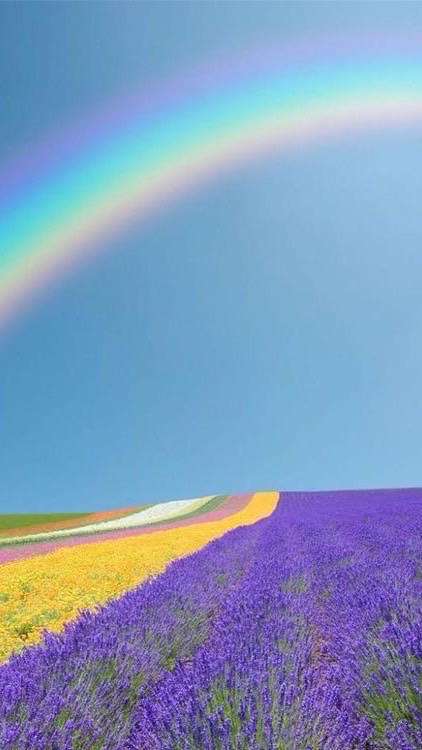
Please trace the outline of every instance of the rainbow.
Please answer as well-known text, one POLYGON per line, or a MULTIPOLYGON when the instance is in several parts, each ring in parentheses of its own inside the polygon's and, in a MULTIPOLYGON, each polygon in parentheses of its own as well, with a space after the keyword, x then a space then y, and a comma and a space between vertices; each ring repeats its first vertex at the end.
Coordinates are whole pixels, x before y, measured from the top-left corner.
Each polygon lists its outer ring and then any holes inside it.
POLYGON ((193 188, 254 159, 261 159, 276 151, 292 151, 324 139, 364 133, 374 128, 422 126, 422 36, 407 34, 390 36, 386 34, 359 38, 344 35, 333 39, 308 39, 223 60, 146 91, 131 93, 49 140, 0 171, 0 324, 10 319, 30 298, 69 268, 106 246, 110 236, 145 218, 193 188))

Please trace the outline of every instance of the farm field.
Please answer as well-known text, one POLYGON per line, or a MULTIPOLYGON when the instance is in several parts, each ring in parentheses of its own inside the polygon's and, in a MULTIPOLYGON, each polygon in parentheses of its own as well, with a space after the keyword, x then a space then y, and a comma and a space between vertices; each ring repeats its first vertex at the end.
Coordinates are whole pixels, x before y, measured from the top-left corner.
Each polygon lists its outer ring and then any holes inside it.
MULTIPOLYGON (((220 497, 213 510, 209 512, 209 501, 202 503, 206 510, 202 518, 195 517, 171 523, 154 532, 150 527, 133 529, 118 528, 103 534, 57 540, 51 543, 16 545, 0 551, 0 596, 1 618, 0 662, 11 654, 39 641, 44 629, 60 632, 64 624, 75 618, 81 609, 101 605, 147 578, 157 574, 173 559, 197 550, 209 541, 237 525, 252 523, 273 511, 278 498, 278 492, 220 497)), ((169 517, 174 518, 174 503, 169 503, 169 517)), ((187 501, 188 508, 193 504, 187 501)))
MULTIPOLYGON (((6 561, 0 566, 3 664, 0 668, 0 747, 78 750, 330 750, 419 750, 422 746, 422 489, 397 489, 309 493, 269 492, 221 498, 203 503, 204 514, 179 521, 154 530, 130 529, 130 535, 94 542, 95 536, 69 547, 70 538, 55 541, 63 547, 48 552, 35 546, 32 556, 6 561)), ((15 548, 28 550, 33 545, 21 544, 15 548)), ((108 533, 126 534, 122 529, 108 533)))

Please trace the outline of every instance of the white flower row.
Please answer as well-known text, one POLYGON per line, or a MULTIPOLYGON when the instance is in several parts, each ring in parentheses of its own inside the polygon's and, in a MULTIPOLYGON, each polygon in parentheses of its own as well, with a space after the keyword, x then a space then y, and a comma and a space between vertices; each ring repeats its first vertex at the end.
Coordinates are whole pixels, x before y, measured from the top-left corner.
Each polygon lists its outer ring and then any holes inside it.
POLYGON ((39 541, 46 540, 52 537, 70 536, 82 533, 96 533, 106 531, 146 526, 157 522, 175 519, 180 516, 198 510, 214 496, 207 496, 199 498, 173 501, 156 504, 149 508, 128 515, 123 517, 101 522, 65 529, 7 538, 0 540, 5 544, 13 544, 22 541, 39 541))

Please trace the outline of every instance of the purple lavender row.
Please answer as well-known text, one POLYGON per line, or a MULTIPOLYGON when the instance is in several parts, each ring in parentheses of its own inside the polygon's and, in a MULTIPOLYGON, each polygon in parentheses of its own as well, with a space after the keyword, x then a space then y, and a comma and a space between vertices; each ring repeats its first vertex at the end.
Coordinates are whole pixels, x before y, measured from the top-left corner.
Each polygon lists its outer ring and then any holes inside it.
POLYGON ((43 644, 28 648, 0 668, 0 749, 8 750, 113 750, 124 745, 132 724, 132 714, 138 700, 149 692, 154 681, 173 669, 176 660, 189 662, 198 646, 207 639, 211 622, 223 605, 225 600, 252 563, 257 542, 265 530, 267 518, 252 526, 234 529, 197 552, 171 564, 163 574, 99 608, 95 613, 83 612, 78 620, 65 626, 64 634, 46 634, 43 644))
POLYGON ((226 599, 212 625, 208 640, 198 648, 190 664, 182 659, 151 686, 148 694, 141 696, 132 716, 129 739, 117 747, 135 750, 418 750, 422 747, 422 490, 396 490, 391 491, 285 494, 258 543, 254 563, 226 599))

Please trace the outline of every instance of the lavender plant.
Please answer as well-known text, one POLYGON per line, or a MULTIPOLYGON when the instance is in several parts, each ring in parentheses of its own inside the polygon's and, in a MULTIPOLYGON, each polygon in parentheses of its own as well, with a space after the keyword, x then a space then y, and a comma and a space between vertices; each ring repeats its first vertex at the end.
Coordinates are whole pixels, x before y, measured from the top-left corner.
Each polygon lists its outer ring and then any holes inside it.
POLYGON ((112 750, 124 746, 135 704, 158 677, 172 670, 178 658, 188 663, 197 647, 207 639, 210 623, 232 588, 236 586, 253 559, 257 540, 263 531, 259 523, 252 527, 241 527, 212 542, 198 552, 171 564, 164 573, 93 612, 82 612, 79 618, 66 626, 62 634, 45 633, 43 644, 30 648, 11 658, 8 663, 0 668, 0 747, 9 750, 29 748, 43 750, 96 750, 103 747, 112 750))
POLYGON ((30 648, 0 668, 0 747, 12 750, 31 748, 58 750, 354 750, 419 750, 422 746, 422 490, 391 490, 329 493, 285 493, 274 514, 250 527, 236 529, 193 555, 172 564, 164 574, 91 614, 85 613, 60 636, 47 634, 44 645, 30 648))
POLYGON ((255 561, 216 617, 208 641, 199 648, 191 665, 180 660, 174 670, 163 676, 139 702, 133 714, 133 726, 127 747, 149 750, 183 750, 190 748, 252 750, 417 750, 422 747, 422 663, 421 659, 422 581, 420 574, 422 555, 422 493, 418 491, 285 495, 258 543, 255 561))

